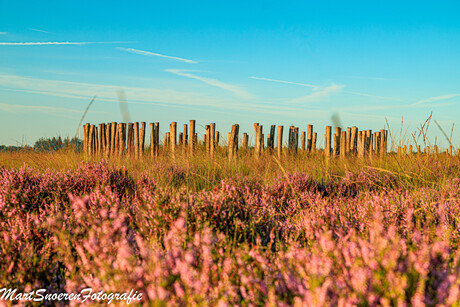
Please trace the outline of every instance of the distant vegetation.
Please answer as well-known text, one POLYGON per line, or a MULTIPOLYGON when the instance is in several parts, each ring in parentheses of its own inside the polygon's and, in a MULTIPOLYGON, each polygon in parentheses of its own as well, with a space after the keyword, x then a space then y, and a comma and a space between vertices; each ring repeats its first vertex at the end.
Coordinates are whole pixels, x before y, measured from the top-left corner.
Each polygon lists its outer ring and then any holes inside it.
POLYGON ((29 145, 21 146, 10 146, 0 145, 0 151, 13 152, 23 150, 37 150, 42 152, 53 151, 57 151, 63 149, 72 149, 78 152, 82 151, 83 147, 83 140, 76 138, 71 138, 73 139, 67 138, 63 139, 59 136, 60 137, 46 138, 41 138, 35 142, 34 146, 27 146, 29 145))

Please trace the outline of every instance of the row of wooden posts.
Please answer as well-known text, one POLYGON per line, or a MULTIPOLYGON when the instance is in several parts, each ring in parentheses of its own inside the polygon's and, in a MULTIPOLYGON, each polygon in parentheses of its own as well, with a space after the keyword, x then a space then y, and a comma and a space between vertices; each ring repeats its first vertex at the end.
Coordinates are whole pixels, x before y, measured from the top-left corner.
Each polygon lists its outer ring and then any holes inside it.
MULTIPOLYGON (((127 157, 142 158, 145 154, 146 122, 124 123, 111 123, 102 123, 97 126, 89 124, 84 124, 84 152, 86 157, 100 156, 111 157, 128 155, 127 157)), ((370 130, 359 131, 357 127, 350 127, 344 130, 337 126, 332 136, 332 126, 326 126, 326 132, 324 136, 324 147, 323 152, 326 158, 354 155, 362 158, 387 154, 388 140, 388 131, 383 129, 374 133, 370 130)), ((198 143, 197 133, 195 131, 196 121, 191 119, 189 125, 183 124, 183 132, 178 132, 177 122, 171 123, 169 131, 164 134, 163 150, 167 150, 173 157, 179 152, 193 154, 198 143)), ((255 122, 254 127, 255 142, 253 151, 254 157, 259 157, 262 152, 269 152, 281 158, 283 150, 283 126, 271 125, 269 133, 266 138, 263 132, 263 126, 255 122)), ((299 143, 299 127, 289 126, 288 145, 286 149, 289 154, 295 154, 299 151, 309 154, 317 151, 317 133, 313 131, 313 125, 307 125, 307 131, 300 131, 300 147, 299 143)), ((202 141, 206 148, 206 153, 213 157, 219 145, 220 133, 216 128, 215 122, 205 126, 206 132, 203 136, 202 141)), ((239 125, 235 123, 228 135, 227 149, 229 159, 235 158, 239 150, 239 125)), ((154 157, 160 154, 159 122, 150 123, 150 156, 154 157)), ((247 133, 243 133, 241 144, 243 150, 249 151, 249 141, 247 133)), ((412 146, 405 147, 398 147, 398 154, 413 153, 412 146)), ((438 153, 438 146, 424 148, 424 153, 438 153)), ((452 155, 452 145, 445 152, 452 155)), ((422 154, 422 149, 418 145, 417 152, 422 154)), ((456 154, 460 154, 459 149, 456 154)))

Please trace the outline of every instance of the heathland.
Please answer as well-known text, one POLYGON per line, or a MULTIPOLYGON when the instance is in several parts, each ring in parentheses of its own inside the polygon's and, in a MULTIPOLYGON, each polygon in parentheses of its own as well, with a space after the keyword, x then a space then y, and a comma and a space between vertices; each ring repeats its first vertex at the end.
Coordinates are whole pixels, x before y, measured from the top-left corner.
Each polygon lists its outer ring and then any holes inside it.
POLYGON ((280 159, 268 152, 255 159, 249 152, 240 151, 236 159, 228 160, 224 148, 210 158, 201 147, 193 156, 177 152, 174 158, 168 155, 138 159, 124 157, 105 160, 101 158, 86 159, 83 154, 68 150, 49 152, 24 151, 0 153, 0 285, 24 292, 43 288, 51 292, 77 292, 85 288, 123 293, 132 289, 143 294, 143 304, 157 306, 209 305, 278 306, 315 306, 332 305, 351 306, 458 305, 460 300, 460 157, 456 155, 393 154, 363 158, 352 157, 326 159, 320 154, 283 155, 280 159))

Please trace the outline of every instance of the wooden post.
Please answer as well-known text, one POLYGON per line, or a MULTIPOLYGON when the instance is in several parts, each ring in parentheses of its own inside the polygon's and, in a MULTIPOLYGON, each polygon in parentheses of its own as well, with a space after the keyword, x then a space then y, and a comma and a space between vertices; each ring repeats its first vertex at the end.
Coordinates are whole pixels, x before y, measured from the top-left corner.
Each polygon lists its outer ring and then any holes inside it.
POLYGON ((118 157, 121 157, 123 154, 123 123, 119 123, 117 126, 118 142, 117 153, 118 157))
POLYGON ((207 125, 205 126, 206 130, 206 153, 209 154, 210 154, 210 144, 211 140, 210 125, 207 125))
POLYGON ((111 156, 115 156, 117 152, 117 145, 118 141, 117 136, 118 129, 117 128, 117 124, 116 122, 112 122, 111 125, 111 156))
POLYGON ((248 150, 248 135, 247 133, 243 133, 242 145, 244 150, 248 150))
POLYGON ((352 136, 351 138, 352 133, 352 129, 351 127, 347 127, 346 134, 346 154, 348 154, 351 152, 351 148, 352 136))
POLYGON ((453 154, 453 147, 451 144, 449 147, 449 155, 452 156, 453 154))
POLYGON ((357 153, 357 146, 358 132, 358 128, 355 126, 353 126, 351 132, 350 148, 350 152, 354 155, 358 154, 357 153))
POLYGON ((233 151, 234 144, 235 126, 236 125, 232 125, 232 129, 230 133, 228 133, 228 156, 230 161, 233 160, 233 156, 234 150, 233 151))
POLYGON ((194 138, 195 134, 195 127, 196 121, 194 120, 190 120, 189 124, 190 134, 189 151, 191 155, 193 154, 195 147, 196 142, 194 138))
POLYGON ((132 158, 134 154, 134 128, 133 123, 128 123, 128 142, 127 149, 128 157, 132 158))
POLYGON ((413 147, 411 144, 409 147, 409 154, 412 155, 413 153, 413 147))
POLYGON ((342 159, 345 158, 346 155, 347 145, 346 146, 347 141, 346 136, 347 138, 347 132, 345 131, 341 131, 340 140, 340 156, 342 159))
POLYGON ((166 132, 164 135, 164 144, 163 146, 164 150, 168 150, 166 149, 170 148, 170 132, 166 132))
POLYGON ((126 146, 127 134, 126 129, 127 131, 127 125, 126 123, 122 123, 122 154, 125 154, 126 152, 126 146))
POLYGON ((299 129, 298 127, 294 127, 294 143, 295 153, 297 154, 299 142, 299 129))
POLYGON ((202 137, 202 142, 206 147, 206 152, 207 150, 207 143, 206 145, 207 136, 205 133, 202 137))
POLYGON ((381 131, 380 129, 380 144, 381 156, 385 156, 387 152, 387 130, 382 129, 381 131))
POLYGON ((324 149, 325 153, 325 157, 328 158, 330 157, 331 151, 331 126, 326 126, 325 141, 325 147, 324 149))
POLYGON ((270 132, 270 146, 272 152, 274 150, 275 136, 276 125, 271 125, 270 132))
POLYGON ((281 126, 278 126, 277 141, 277 153, 278 159, 281 159, 282 152, 282 148, 283 144, 282 145, 283 129, 285 127, 281 126))
POLYGON ((258 146, 259 151, 258 155, 260 155, 264 149, 264 141, 263 126, 261 125, 258 126, 259 132, 258 130, 259 144, 259 148, 258 146))
POLYGON ((234 154, 236 157, 237 152, 239 148, 239 124, 235 124, 235 128, 234 143, 234 154))
POLYGON ((94 138, 95 132, 94 134, 95 127, 94 125, 90 125, 89 142, 89 156, 92 157, 94 156, 94 145, 95 141, 94 138))
POLYGON ((364 140, 363 131, 358 131, 358 149, 357 147, 358 153, 358 157, 363 158, 364 156, 364 140))
POLYGON ((83 141, 84 149, 84 156, 86 159, 89 158, 89 136, 90 124, 88 123, 83 126, 84 143, 83 141))
POLYGON ((300 139, 301 145, 301 150, 302 152, 306 150, 306 133, 307 132, 303 131, 302 130, 300 139))
POLYGON ((436 156, 438 153, 438 146, 436 145, 434 145, 434 152, 436 156))
POLYGON ((141 158, 144 156, 144 152, 145 138, 145 134, 146 122, 141 122, 140 130, 139 141, 139 154, 141 158))
POLYGON ((170 143, 172 156, 175 157, 175 152, 177 141, 177 122, 173 122, 171 123, 170 134, 170 143))
POLYGON ((316 152, 317 135, 317 133, 315 132, 313 133, 312 144, 312 152, 316 152))
POLYGON ((111 130, 112 126, 111 123, 108 123, 106 126, 106 130, 105 135, 106 139, 105 156, 107 158, 110 156, 112 140, 111 142, 111 130))
POLYGON ((379 144, 380 144, 379 142, 380 132, 374 132, 373 144, 374 152, 373 150, 373 155, 378 156, 380 151, 379 150, 379 144))
POLYGON ((220 136, 220 132, 218 131, 217 130, 215 134, 216 136, 215 145, 217 149, 219 146, 220 136))
POLYGON ((342 131, 341 127, 337 127, 335 128, 334 147, 334 156, 337 157, 340 155, 340 149, 342 145, 345 146, 345 144, 343 143, 341 145, 341 131, 342 131))
POLYGON ((260 142, 259 129, 259 125, 258 123, 254 123, 254 143, 255 141, 254 148, 254 154, 257 158, 260 152, 259 147, 260 149, 260 142))
POLYGON ((139 124, 140 123, 136 122, 134 124, 134 155, 136 159, 138 159, 140 155, 139 152, 140 143, 139 138, 139 124))
POLYGON ((183 134, 184 133, 180 132, 179 131, 178 140, 179 147, 182 147, 183 143, 184 139, 183 141, 183 134))
POLYGON ((104 133, 103 125, 101 122, 98 126, 98 146, 97 151, 98 155, 102 155, 104 146, 103 139, 103 131, 104 133))
POLYGON ((211 157, 214 157, 215 143, 215 127, 215 123, 211 123, 210 128, 210 153, 211 157))
POLYGON ((156 136, 155 129, 154 123, 150 123, 150 146, 151 156, 152 158, 155 157, 155 143, 156 141, 155 134, 156 136))
POLYGON ((420 155, 421 153, 421 147, 419 144, 417 147, 417 154, 420 155))
POLYGON ((365 135, 365 141, 366 139, 365 148, 365 156, 372 156, 373 146, 372 138, 373 134, 372 135, 372 130, 366 130, 365 135))
POLYGON ((313 129, 313 125, 308 125, 307 128, 308 133, 307 134, 307 151, 309 154, 312 150, 312 145, 313 129))

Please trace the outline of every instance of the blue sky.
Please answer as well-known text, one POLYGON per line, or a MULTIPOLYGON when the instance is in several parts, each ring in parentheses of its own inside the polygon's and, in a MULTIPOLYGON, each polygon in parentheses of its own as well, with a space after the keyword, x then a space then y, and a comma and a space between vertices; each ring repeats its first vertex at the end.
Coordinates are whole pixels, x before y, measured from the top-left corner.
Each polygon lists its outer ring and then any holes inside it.
MULTIPOLYGON (((232 123, 240 123, 240 130, 253 134, 253 122, 263 123, 266 135, 270 124, 289 126, 295 125, 306 131, 306 124, 313 124, 321 142, 325 126, 332 124, 331 116, 338 116, 343 127, 356 125, 361 129, 381 130, 388 122, 397 139, 402 134, 408 139, 432 112, 434 118, 449 136, 454 122, 453 143, 460 146, 460 20, 460 1, 262 1, 124 1, 0 1, 0 145, 32 144, 40 137, 73 136, 84 110, 93 96, 97 96, 84 122, 99 123, 123 120, 118 99, 120 91, 125 94, 131 121, 159 122, 163 134, 173 120, 181 125, 195 118, 198 123, 198 134, 204 133, 204 124, 215 122, 222 135, 230 131, 232 123)), ((428 135, 440 145, 448 144, 433 122, 428 135)))

